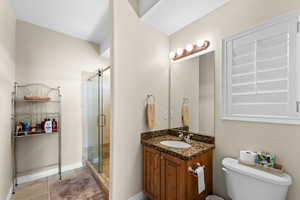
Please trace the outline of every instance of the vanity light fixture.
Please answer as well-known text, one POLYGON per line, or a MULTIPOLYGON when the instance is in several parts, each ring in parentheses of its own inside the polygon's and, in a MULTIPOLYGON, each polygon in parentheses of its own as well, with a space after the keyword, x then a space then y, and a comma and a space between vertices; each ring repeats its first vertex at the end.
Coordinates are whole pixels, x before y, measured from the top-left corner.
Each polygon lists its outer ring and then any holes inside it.
POLYGON ((203 47, 205 43, 204 41, 200 40, 198 41, 197 42, 197 46, 199 47, 203 47))
POLYGON ((176 55, 176 54, 173 50, 171 53, 170 51, 169 57, 172 59, 174 59, 176 55))
POLYGON ((197 44, 188 44, 185 49, 180 48, 176 50, 176 54, 173 50, 169 55, 170 57, 173 61, 176 61, 185 57, 190 56, 192 55, 200 52, 207 49, 209 47, 210 43, 208 40, 202 41, 204 40, 200 40, 195 43, 197 44))
POLYGON ((184 49, 180 48, 176 50, 176 56, 180 56, 184 53, 184 49))
POLYGON ((194 49, 194 45, 190 44, 189 43, 186 47, 186 49, 189 53, 190 52, 194 49))

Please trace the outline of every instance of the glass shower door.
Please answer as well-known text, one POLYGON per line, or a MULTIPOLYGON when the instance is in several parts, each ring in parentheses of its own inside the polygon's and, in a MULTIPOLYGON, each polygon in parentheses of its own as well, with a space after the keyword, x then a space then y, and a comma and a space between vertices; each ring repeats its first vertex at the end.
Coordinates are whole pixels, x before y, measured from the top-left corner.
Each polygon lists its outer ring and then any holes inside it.
POLYGON ((103 138, 103 145, 102 149, 103 153, 103 160, 102 158, 103 166, 103 171, 102 176, 108 179, 109 179, 109 174, 110 146, 110 129, 111 109, 111 93, 110 80, 111 74, 110 67, 109 69, 103 70, 102 77, 102 119, 103 124, 102 128, 103 138))
POLYGON ((102 87, 102 78, 99 71, 98 75, 92 78, 88 82, 88 92, 87 96, 88 96, 87 100, 88 106, 88 135, 87 139, 88 147, 88 160, 100 174, 103 170, 103 147, 102 142, 103 144, 102 114, 101 116, 103 106, 102 97, 103 90, 102 87))

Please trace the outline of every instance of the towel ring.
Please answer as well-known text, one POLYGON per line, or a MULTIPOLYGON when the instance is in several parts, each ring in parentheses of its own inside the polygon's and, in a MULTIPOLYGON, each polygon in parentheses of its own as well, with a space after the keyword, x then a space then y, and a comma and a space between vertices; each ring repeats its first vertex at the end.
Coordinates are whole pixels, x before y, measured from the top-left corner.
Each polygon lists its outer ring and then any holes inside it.
POLYGON ((147 94, 146 99, 146 103, 149 104, 151 103, 151 99, 154 105, 156 101, 156 100, 154 95, 150 94, 147 94))

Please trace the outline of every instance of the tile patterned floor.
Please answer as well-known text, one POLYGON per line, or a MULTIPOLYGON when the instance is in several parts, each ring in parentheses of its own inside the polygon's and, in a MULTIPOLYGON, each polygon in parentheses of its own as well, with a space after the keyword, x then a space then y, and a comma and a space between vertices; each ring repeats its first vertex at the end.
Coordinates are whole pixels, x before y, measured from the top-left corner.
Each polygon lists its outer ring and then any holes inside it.
POLYGON ((87 168, 82 168, 80 169, 74 170, 63 174, 63 179, 60 183, 58 180, 58 176, 56 175, 45 178, 31 182, 19 185, 17 188, 16 193, 11 200, 104 200, 104 195, 103 193, 92 176, 90 172, 87 168))

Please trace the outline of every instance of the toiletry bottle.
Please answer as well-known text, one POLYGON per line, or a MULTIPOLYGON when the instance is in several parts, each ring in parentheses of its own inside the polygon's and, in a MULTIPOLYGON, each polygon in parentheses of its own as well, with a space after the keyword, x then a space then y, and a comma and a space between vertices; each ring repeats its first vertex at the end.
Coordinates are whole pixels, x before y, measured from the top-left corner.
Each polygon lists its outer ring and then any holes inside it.
POLYGON ((47 121, 46 117, 45 119, 41 121, 41 124, 42 134, 45 130, 45 122, 47 121))
POLYGON ((40 123, 37 123, 36 126, 36 132, 38 133, 42 133, 42 128, 40 123))
POLYGON ((36 134, 36 128, 37 128, 36 124, 31 121, 31 123, 30 130, 31 134, 36 134))
POLYGON ((57 127, 57 122, 53 117, 52 124, 52 128, 53 132, 57 132, 58 126, 57 127))
POLYGON ((17 135, 22 135, 23 127, 23 121, 21 121, 23 120, 19 121, 16 127, 16 131, 17 135))
POLYGON ((45 125, 44 128, 45 126, 44 130, 45 128, 45 133, 52 133, 52 121, 49 119, 48 118, 46 122, 45 121, 45 125))
POLYGON ((29 121, 25 121, 23 124, 24 127, 23 128, 25 132, 31 131, 30 130, 30 122, 29 121))

